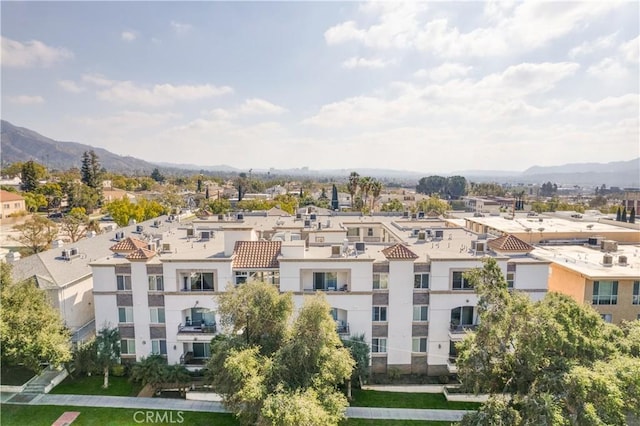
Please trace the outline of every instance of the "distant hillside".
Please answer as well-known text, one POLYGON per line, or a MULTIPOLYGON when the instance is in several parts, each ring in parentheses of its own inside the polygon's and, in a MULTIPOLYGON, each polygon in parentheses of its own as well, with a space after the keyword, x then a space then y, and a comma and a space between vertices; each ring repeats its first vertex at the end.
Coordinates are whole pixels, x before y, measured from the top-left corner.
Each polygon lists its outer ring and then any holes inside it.
POLYGON ((613 173, 636 172, 640 171, 640 158, 627 161, 620 161, 605 163, 574 163, 555 166, 533 166, 523 172, 523 175, 557 174, 582 173, 613 173))
POLYGON ((79 143, 58 141, 48 138, 28 129, 15 126, 7 121, 1 120, 1 136, 0 145, 3 164, 33 160, 42 164, 46 164, 50 169, 65 169, 81 166, 82 153, 93 149, 98 156, 102 166, 109 171, 150 173, 156 166, 151 163, 133 157, 116 155, 106 150, 79 143))

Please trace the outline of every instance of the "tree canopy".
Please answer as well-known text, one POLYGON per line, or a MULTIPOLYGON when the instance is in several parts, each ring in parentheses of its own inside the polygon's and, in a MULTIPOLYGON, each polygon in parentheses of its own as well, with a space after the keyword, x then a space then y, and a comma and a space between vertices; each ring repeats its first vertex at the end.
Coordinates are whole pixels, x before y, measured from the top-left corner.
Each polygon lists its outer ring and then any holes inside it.
POLYGON ((212 356, 208 366, 216 390, 223 395, 224 404, 245 424, 322 425, 337 424, 344 416, 348 400, 336 387, 350 377, 355 364, 349 352, 340 341, 326 300, 320 294, 306 299, 296 318, 291 322, 293 304, 290 294, 281 294, 272 285, 260 282, 250 281, 228 291, 219 297, 219 309, 223 324, 230 333, 218 337, 212 341, 212 356))
POLYGON ((14 284, 11 275, 11 266, 3 261, 0 265, 1 270, 0 291, 2 302, 2 308, 0 312, 0 344, 2 348, 1 355, 2 362, 11 365, 23 364, 32 371, 39 372, 41 363, 49 363, 53 365, 58 365, 71 361, 70 335, 57 311, 49 304, 45 292, 37 288, 32 279, 14 284))
POLYGON ((485 267, 468 275, 479 295, 478 307, 480 320, 475 332, 470 333, 458 347, 458 373, 463 389, 477 393, 486 392, 493 396, 478 412, 465 416, 462 425, 599 425, 604 424, 625 425, 628 413, 640 414, 640 359, 634 350, 639 346, 631 339, 638 338, 638 325, 628 326, 624 329, 604 322, 598 313, 589 306, 580 305, 567 296, 556 293, 548 293, 542 301, 533 302, 523 293, 508 291, 506 282, 496 261, 491 258, 485 261, 485 267), (505 393, 511 395, 511 399, 502 398, 505 393))
POLYGON ((23 223, 14 226, 13 229, 18 231, 19 235, 15 239, 29 249, 33 253, 39 253, 49 248, 50 244, 54 241, 58 234, 58 228, 56 223, 44 217, 35 215, 23 223))

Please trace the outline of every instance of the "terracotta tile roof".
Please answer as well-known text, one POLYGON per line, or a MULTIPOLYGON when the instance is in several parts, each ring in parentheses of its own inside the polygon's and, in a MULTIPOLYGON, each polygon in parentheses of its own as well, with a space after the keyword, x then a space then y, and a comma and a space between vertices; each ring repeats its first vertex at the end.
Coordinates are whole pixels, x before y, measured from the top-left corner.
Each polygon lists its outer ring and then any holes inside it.
POLYGON ((151 258, 155 256, 157 254, 153 251, 149 250, 145 248, 138 248, 137 250, 133 251, 126 256, 126 259, 131 260, 146 260, 151 258))
POLYGON ((281 241, 236 241, 234 251, 235 256, 233 262, 233 268, 250 268, 254 269, 273 268, 278 268, 279 264, 277 259, 281 250, 281 241))
POLYGON ((510 234, 497 238, 489 241, 487 244, 492 250, 502 252, 531 252, 534 248, 533 246, 518 238, 510 234))
POLYGON ((20 196, 19 194, 8 191, 2 190, 0 190, 0 200, 3 201, 23 201, 24 197, 20 196))
POLYGON ((148 244, 145 242, 135 238, 128 237, 109 248, 113 253, 129 253, 138 249, 143 248, 147 248, 148 244))
POLYGON ((387 259, 402 260, 411 260, 416 259, 420 257, 405 246, 401 244, 396 244, 392 246, 382 250, 382 254, 383 253, 387 259))

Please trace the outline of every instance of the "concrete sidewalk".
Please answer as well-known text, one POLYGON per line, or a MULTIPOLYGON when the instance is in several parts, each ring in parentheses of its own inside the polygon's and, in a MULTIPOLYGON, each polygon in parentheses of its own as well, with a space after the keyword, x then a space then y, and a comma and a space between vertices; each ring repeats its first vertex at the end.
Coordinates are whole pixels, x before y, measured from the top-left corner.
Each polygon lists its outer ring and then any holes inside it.
MULTIPOLYGON (((220 402, 195 401, 166 398, 148 398, 103 396, 48 394, 39 394, 29 401, 21 401, 15 398, 10 398, 6 403, 18 403, 26 405, 51 405, 121 408, 148 410, 165 410, 211 412, 224 413, 228 412, 220 402)), ((459 421, 469 411, 461 410, 417 409, 383 408, 371 407, 348 407, 346 413, 347 418, 380 419, 426 420, 459 421)))

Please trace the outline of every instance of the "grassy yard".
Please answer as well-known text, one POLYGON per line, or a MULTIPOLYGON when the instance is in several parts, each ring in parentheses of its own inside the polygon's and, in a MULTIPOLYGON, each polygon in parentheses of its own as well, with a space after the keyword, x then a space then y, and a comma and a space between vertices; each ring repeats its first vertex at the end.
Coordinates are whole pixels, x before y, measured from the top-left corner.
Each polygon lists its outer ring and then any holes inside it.
MULTIPOLYGON (((3 404, 0 408, 0 420, 3 426, 50 426, 59 416, 68 411, 77 411, 81 413, 73 423, 73 426, 91 426, 95 425, 108 426, 121 426, 137 424, 136 420, 142 420, 144 414, 134 414, 138 412, 146 412, 146 410, 111 408, 83 407, 39 406, 31 406, 8 404, 3 404)), ((177 411, 167 411, 160 414, 165 416, 166 422, 142 422, 146 424, 163 425, 182 424, 192 426, 235 426, 240 424, 232 414, 181 411, 182 422, 179 422, 180 418, 177 411)), ((340 426, 450 426, 450 422, 422 421, 392 420, 348 419, 340 423, 340 426)))
POLYGON ((5 385, 20 386, 27 382, 29 380, 37 374, 28 369, 22 366, 11 366, 3 362, 0 373, 1 384, 5 385))
POLYGON ((445 409, 468 410, 475 410, 479 408, 481 404, 477 403, 459 402, 448 402, 443 394, 439 393, 435 394, 427 393, 411 393, 391 392, 377 391, 354 389, 352 393, 353 399, 350 406, 367 407, 409 408, 418 409, 445 409))
POLYGON ((52 394, 104 395, 111 396, 137 396, 141 389, 139 383, 129 381, 128 377, 121 377, 109 376, 109 389, 102 389, 103 380, 103 376, 99 375, 89 376, 80 375, 73 378, 68 377, 51 391, 52 394))
POLYGON ((182 421, 181 423, 178 412, 160 411, 160 416, 165 415, 165 422, 160 421, 146 422, 140 422, 147 410, 112 408, 84 407, 40 406, 31 406, 8 404, 3 404, 0 408, 2 426, 21 426, 25 425, 34 426, 50 426, 59 416, 68 411, 77 411, 81 413, 73 423, 73 426, 92 426, 96 425, 107 426, 123 426, 134 425, 139 423, 159 425, 169 425, 182 424, 192 426, 234 426, 239 424, 232 414, 181 411, 182 421))

